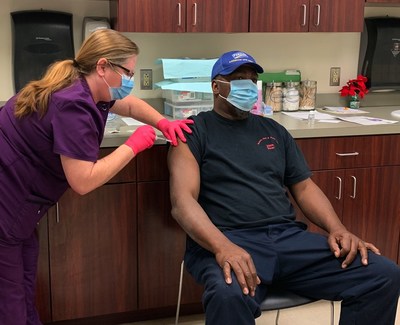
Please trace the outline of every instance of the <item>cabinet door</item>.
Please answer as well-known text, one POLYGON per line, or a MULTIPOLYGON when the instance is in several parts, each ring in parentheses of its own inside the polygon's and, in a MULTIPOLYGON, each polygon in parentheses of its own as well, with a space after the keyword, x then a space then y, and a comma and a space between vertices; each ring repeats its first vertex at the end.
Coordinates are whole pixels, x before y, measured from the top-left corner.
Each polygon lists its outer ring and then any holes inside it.
MULTIPOLYGON (((138 184, 138 236, 139 298, 139 309, 149 309, 175 306, 177 302, 179 284, 180 266, 182 261, 185 248, 186 235, 170 214, 171 207, 167 180, 159 182, 144 182, 138 184)), ((194 280, 187 274, 184 279, 182 298, 182 304, 200 303, 201 299, 202 288, 194 283, 194 280)))
POLYGON ((249 12, 249 0, 225 0, 221 1, 211 0, 187 0, 187 11, 186 30, 189 32, 248 32, 249 12))
POLYGON ((364 0, 310 0, 309 11, 309 32, 359 32, 363 31, 364 13, 364 0))
POLYGON ((346 176, 344 194, 343 222, 349 230, 361 237, 363 239, 374 244, 380 249, 382 254, 397 262, 400 236, 400 193, 397 189, 400 182, 400 166, 391 166, 387 167, 361 168, 346 171, 346 176))
MULTIPOLYGON (((44 216, 40 221, 37 228, 39 242, 40 248, 38 262, 37 278, 36 291, 36 304, 40 319, 44 323, 48 323, 52 321, 51 314, 50 285, 50 268, 49 264, 48 227, 48 217, 44 216)), ((51 208, 48 213, 49 214, 56 209, 51 208)))
POLYGON ((308 32, 308 14, 309 0, 251 0, 250 13, 250 32, 308 32))
POLYGON ((136 208, 136 183, 130 184, 116 184, 106 185, 84 196, 80 196, 69 189, 58 202, 58 218, 49 218, 49 231, 51 294, 53 321, 81 318, 137 310, 137 241, 136 208))
POLYGON ((110 0, 110 15, 113 29, 123 32, 182 32, 186 30, 186 0, 110 0))
MULTIPOLYGON (((345 177, 343 171, 335 171, 314 171, 312 176, 312 180, 317 184, 327 197, 331 203, 335 211, 340 219, 342 219, 343 207, 343 189, 345 177)), ((297 219, 307 224, 310 231, 325 234, 327 233, 316 225, 311 223, 303 214, 300 210, 296 204, 297 219)))
POLYGON ((363 30, 364 8, 364 0, 261 0, 251 0, 250 13, 250 32, 354 32, 360 32, 363 30))

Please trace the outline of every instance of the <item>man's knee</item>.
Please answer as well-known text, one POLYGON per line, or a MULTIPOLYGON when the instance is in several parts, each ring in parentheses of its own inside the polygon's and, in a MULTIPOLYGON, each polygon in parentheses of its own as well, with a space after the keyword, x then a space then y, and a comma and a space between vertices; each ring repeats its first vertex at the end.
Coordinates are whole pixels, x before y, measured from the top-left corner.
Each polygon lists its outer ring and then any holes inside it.
POLYGON ((380 256, 376 256, 372 258, 370 256, 370 262, 367 268, 370 272, 370 280, 377 283, 381 283, 381 286, 388 290, 393 291, 393 293, 399 295, 400 293, 400 267, 392 261, 384 257, 380 256))

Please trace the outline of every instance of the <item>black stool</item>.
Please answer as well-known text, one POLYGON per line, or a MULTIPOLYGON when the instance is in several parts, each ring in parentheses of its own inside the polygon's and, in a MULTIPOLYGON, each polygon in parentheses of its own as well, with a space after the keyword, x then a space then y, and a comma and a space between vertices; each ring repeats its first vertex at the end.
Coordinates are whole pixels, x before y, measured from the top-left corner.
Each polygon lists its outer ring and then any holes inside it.
MULTIPOLYGON (((280 313, 281 308, 282 309, 300 306, 317 301, 317 300, 297 295, 291 292, 283 290, 279 290, 275 288, 270 288, 267 295, 266 299, 261 303, 260 308, 263 311, 271 311, 276 310, 277 312, 275 322, 276 325, 278 325, 280 313)), ((184 269, 184 260, 181 264, 179 286, 178 295, 177 308, 176 312, 175 325, 178 325, 179 319, 180 305, 181 299, 182 285, 184 269)), ((334 302, 330 300, 331 310, 331 319, 330 324, 334 325, 334 302)))
MULTIPOLYGON (((266 299, 261 303, 260 308, 263 311, 271 311, 276 310, 277 312, 275 322, 276 325, 278 325, 279 321, 280 311, 282 309, 300 306, 317 301, 317 300, 298 295, 291 292, 274 288, 269 288, 266 299)), ((331 319, 330 324, 334 325, 334 302, 330 300, 331 314, 331 319)))

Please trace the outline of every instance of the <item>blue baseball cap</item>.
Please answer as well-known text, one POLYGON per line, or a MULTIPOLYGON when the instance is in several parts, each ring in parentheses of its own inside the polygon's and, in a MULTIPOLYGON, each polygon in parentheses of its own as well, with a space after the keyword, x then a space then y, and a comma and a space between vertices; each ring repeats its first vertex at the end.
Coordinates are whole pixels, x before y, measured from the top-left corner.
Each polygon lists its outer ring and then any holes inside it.
POLYGON ((250 55, 242 51, 232 51, 222 54, 219 58, 214 65, 212 70, 211 79, 212 80, 218 75, 226 75, 230 74, 242 65, 247 64, 253 66, 258 73, 263 73, 264 71, 262 67, 255 62, 254 58, 250 55))

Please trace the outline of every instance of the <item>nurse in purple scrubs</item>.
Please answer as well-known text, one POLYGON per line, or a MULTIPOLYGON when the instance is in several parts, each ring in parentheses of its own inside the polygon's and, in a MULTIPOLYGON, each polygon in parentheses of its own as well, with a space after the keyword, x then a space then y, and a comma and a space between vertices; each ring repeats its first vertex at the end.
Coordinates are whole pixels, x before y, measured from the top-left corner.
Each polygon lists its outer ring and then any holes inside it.
POLYGON ((34 232, 38 221, 69 187, 83 195, 106 183, 142 151, 153 146, 156 136, 153 127, 157 128, 176 146, 178 138, 185 140, 182 130, 190 132, 187 120, 169 121, 143 101, 129 94, 133 87, 133 77, 139 50, 136 44, 118 32, 109 29, 96 31, 84 42, 75 59, 57 62, 50 67, 42 79, 30 82, 0 109, 0 323, 10 325, 41 325, 35 307, 34 292, 38 252, 38 243, 34 232), (129 116, 148 124, 137 129, 126 142, 102 159, 98 159, 100 145, 103 137, 108 111, 124 116, 129 116))

